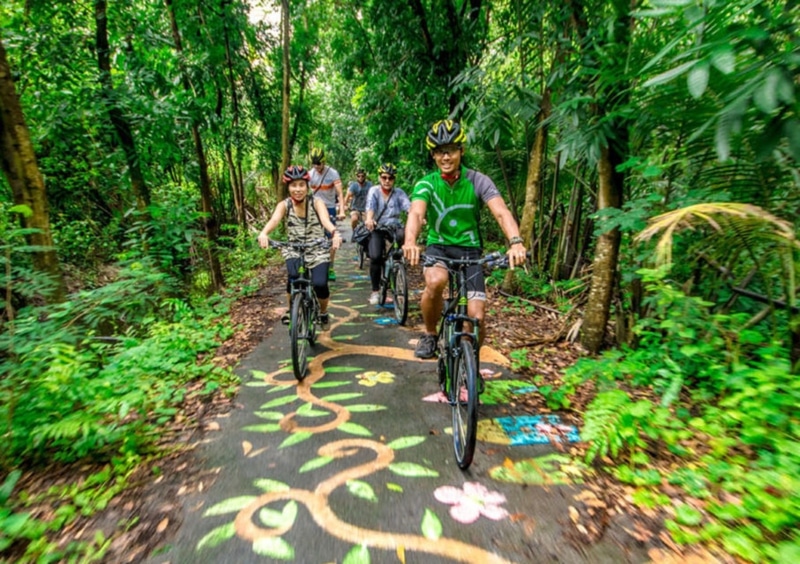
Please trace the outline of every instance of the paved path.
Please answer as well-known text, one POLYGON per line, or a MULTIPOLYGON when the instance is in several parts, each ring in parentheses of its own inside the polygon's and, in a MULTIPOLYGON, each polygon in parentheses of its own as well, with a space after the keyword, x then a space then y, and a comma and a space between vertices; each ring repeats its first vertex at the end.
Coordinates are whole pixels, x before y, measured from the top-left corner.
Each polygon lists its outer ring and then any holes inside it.
MULTIPOLYGON (((299 562, 306 563, 487 562, 646 562, 647 557, 620 533, 621 526, 612 522, 599 543, 582 546, 568 541, 570 510, 576 496, 589 495, 572 482, 575 470, 546 440, 548 433, 567 441, 576 439, 575 430, 548 419, 513 411, 515 395, 535 392, 529 384, 515 379, 502 355, 484 348, 482 365, 488 378, 482 401, 479 443, 472 467, 463 473, 453 459, 449 407, 436 401, 435 361, 421 361, 412 356, 419 328, 402 328, 391 322, 391 310, 366 305, 370 287, 366 271, 357 271, 352 244, 346 244, 336 257, 338 280, 332 283, 332 329, 320 336, 307 378, 299 386, 291 374, 288 331, 279 325, 239 366, 243 382, 238 398, 239 408, 219 420, 220 427, 198 450, 206 472, 215 475, 214 482, 187 495, 182 525, 174 539, 149 561, 155 563, 299 562)), ((417 309, 418 295, 413 294, 410 306, 417 309)))

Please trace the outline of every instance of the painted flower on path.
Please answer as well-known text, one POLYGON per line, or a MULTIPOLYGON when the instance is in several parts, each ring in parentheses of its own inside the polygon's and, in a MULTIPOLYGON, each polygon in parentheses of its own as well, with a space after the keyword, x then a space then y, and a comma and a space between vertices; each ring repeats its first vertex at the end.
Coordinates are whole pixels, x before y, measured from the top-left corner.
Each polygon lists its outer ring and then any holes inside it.
POLYGON ((465 482, 463 489, 451 486, 443 486, 435 490, 434 495, 438 501, 451 505, 450 514, 453 519, 459 522, 467 524, 475 522, 481 515, 492 520, 501 520, 509 516, 508 510, 500 506, 506 502, 506 498, 502 493, 490 491, 484 486, 476 482, 465 482))
POLYGON ((386 384, 393 384, 395 376, 391 373, 386 371, 376 372, 378 371, 367 371, 356 376, 359 384, 364 386, 373 387, 379 383, 386 384))

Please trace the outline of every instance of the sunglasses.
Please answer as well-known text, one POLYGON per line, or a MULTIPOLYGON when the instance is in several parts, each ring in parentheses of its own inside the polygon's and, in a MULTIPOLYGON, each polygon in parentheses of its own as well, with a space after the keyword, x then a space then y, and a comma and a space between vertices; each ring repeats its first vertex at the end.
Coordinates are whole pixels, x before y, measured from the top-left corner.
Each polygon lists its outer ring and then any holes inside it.
POLYGON ((433 154, 436 156, 453 155, 460 151, 461 147, 460 145, 447 145, 445 146, 440 146, 433 149, 433 154))
POLYGON ((382 175, 380 177, 381 180, 395 180, 395 178, 394 176, 382 175))

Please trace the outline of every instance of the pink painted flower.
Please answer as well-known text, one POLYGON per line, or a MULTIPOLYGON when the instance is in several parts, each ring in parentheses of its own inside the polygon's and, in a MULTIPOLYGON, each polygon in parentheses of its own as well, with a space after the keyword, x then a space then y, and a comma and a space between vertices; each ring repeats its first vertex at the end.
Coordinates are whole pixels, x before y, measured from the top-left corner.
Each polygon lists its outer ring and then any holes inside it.
POLYGON ((485 486, 476 482, 465 482, 462 490, 452 486, 443 486, 434 491, 434 495, 436 499, 444 503, 451 505, 450 514, 453 519, 459 522, 467 524, 475 522, 481 515, 492 520, 500 520, 508 517, 509 512, 500 505, 506 502, 506 498, 502 493, 489 491, 485 486))

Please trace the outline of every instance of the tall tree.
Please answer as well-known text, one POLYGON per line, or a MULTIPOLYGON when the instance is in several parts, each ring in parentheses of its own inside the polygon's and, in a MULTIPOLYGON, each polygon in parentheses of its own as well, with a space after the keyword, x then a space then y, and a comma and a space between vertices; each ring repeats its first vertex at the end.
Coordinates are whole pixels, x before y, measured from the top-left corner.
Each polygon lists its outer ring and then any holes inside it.
MULTIPOLYGON (((191 133, 195 148, 199 170, 202 210, 204 214, 203 223, 208 243, 207 254, 213 289, 218 291, 224 287, 224 279, 217 251, 218 229, 218 223, 214 212, 212 192, 204 146, 200 132, 199 119, 193 115, 191 122, 191 133)), ((180 60, 183 61, 184 55, 181 36, 172 0, 165 0, 169 17, 175 49, 180 60)), ((183 86, 187 93, 191 93, 192 88, 188 72, 181 61, 181 73, 183 86)))
POLYGON ((112 79, 110 59, 110 51, 107 27, 107 4, 105 0, 95 0, 96 48, 101 87, 101 94, 112 124, 124 152, 129 171, 133 191, 136 198, 139 211, 144 212, 150 204, 150 191, 145 181, 136 147, 134 136, 130 124, 116 100, 112 79))
POLYGON ((283 172, 288 168, 290 156, 289 137, 290 105, 291 90, 290 85, 291 68, 290 53, 291 40, 290 31, 290 11, 289 0, 281 0, 281 27, 282 49, 282 101, 281 124, 281 165, 278 177, 277 192, 278 200, 283 200, 287 195, 287 187, 279 180, 283 172))
POLYGON ((66 298, 66 285, 55 248, 50 225, 49 206, 44 181, 39 169, 33 146, 17 94, 2 38, 0 38, 0 146, 2 150, 0 160, 4 174, 11 187, 15 203, 28 206, 33 213, 23 219, 25 226, 36 230, 29 236, 30 243, 38 248, 33 254, 34 268, 38 271, 50 275, 55 283, 54 293, 47 297, 50 301, 61 302, 66 298))
MULTIPOLYGON (((607 122, 608 132, 601 141, 598 163, 598 189, 597 204, 598 210, 619 209, 622 204, 625 176, 618 166, 628 157, 628 124, 621 110, 627 106, 629 97, 629 85, 625 66, 630 40, 632 21, 629 14, 632 7, 629 0, 614 0, 612 4, 613 12, 610 16, 611 30, 606 40, 597 44, 596 60, 609 62, 600 63, 601 67, 594 84, 594 91, 597 98, 596 108, 598 120, 607 122)), ((589 351, 595 353, 601 348, 608 320, 612 298, 616 286, 620 241, 621 236, 618 226, 603 231, 597 242, 593 264, 591 285, 581 332, 581 343, 589 351)), ((575 20, 583 20, 584 14, 576 8, 575 20)))

